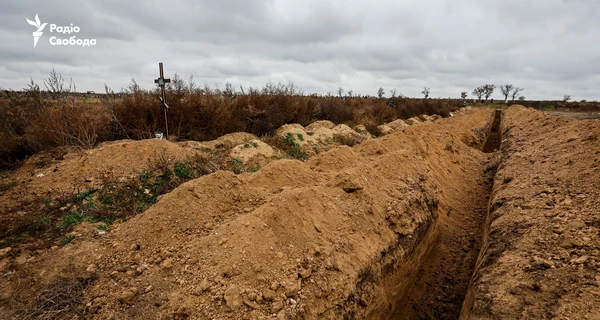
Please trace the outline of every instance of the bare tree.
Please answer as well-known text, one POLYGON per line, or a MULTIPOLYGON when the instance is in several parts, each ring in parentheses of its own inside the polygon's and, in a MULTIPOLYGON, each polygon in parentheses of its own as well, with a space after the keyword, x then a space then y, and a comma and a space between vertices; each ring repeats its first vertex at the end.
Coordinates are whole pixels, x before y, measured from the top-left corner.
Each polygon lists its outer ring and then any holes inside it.
POLYGON ((461 94, 461 98, 462 100, 466 100, 468 96, 468 92, 466 91, 462 91, 461 94))
POLYGON ((484 93, 485 99, 486 101, 490 98, 494 91, 496 87, 495 85, 491 84, 487 84, 483 86, 484 93))
MULTIPOLYGON (((187 87, 187 92, 191 94, 192 93, 196 90, 196 83, 194 79, 193 74, 190 74, 190 76, 188 80, 187 87)), ((241 85, 240 86, 241 88, 241 85)), ((243 89, 242 90, 243 92, 243 89)))
POLYGON ((569 95, 564 95, 563 98, 563 102, 567 102, 571 100, 571 96, 569 95))
POLYGON ((342 87, 339 87, 338 90, 338 96, 341 98, 343 95, 344 91, 342 87))
POLYGON ((132 78, 131 81, 132 82, 128 84, 126 88, 122 88, 121 91, 123 91, 127 93, 138 93, 142 91, 141 87, 139 86, 134 78, 132 78))
POLYGON ((385 92, 383 88, 381 87, 380 87, 377 92, 377 96, 380 98, 384 98, 383 97, 385 94, 385 92))
POLYGON ((390 91, 392 99, 393 98, 395 98, 397 93, 397 91, 395 87, 394 89, 393 89, 390 91))
POLYGON ((508 99, 509 96, 514 88, 515 87, 511 84, 507 84, 507 85, 500 86, 500 88, 501 92, 504 97, 505 103, 507 103, 508 99))
POLYGON ((472 93, 472 95, 476 96, 479 99, 477 100, 482 100, 482 98, 484 95, 484 90, 483 86, 482 86, 475 88, 472 93))
POLYGON ((353 90, 349 90, 347 93, 347 97, 351 98, 353 95, 353 90))
POLYGON ((424 89, 421 93, 423 94, 425 99, 429 99, 428 98, 430 94, 430 88, 426 87, 424 87, 424 89))
POLYGON ((526 97, 525 96, 521 96, 517 99, 520 101, 525 101, 526 99, 526 97))
POLYGON ((520 92, 522 92, 524 89, 523 88, 515 87, 512 92, 511 97, 513 102, 516 99, 520 92))
POLYGON ((66 93, 71 92, 73 88, 73 82, 71 77, 70 81, 69 86, 65 88, 64 78, 53 69, 48 76, 47 80, 44 80, 44 84, 48 92, 55 94, 66 93))

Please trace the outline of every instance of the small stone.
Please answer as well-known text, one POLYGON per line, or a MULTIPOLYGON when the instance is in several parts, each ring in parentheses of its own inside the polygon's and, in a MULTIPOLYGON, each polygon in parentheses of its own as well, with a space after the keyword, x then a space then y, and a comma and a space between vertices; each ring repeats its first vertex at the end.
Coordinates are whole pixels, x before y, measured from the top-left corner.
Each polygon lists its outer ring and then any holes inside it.
POLYGON ((301 288, 300 289, 299 283, 294 281, 295 282, 288 283, 285 287, 285 293, 286 297, 290 298, 291 297, 295 297, 298 293, 298 292, 301 288))
POLYGON ((273 282, 270 287, 271 290, 276 291, 278 291, 276 290, 280 287, 280 283, 278 282, 273 282))
POLYGON ((255 302, 245 299, 243 301, 244 305, 245 305, 254 310, 256 310, 260 309, 260 306, 255 302))
POLYGON ((134 251, 139 250, 140 246, 138 244, 134 243, 132 245, 131 243, 130 249, 129 247, 130 251, 134 251))
POLYGON ((269 301, 273 301, 274 298, 276 294, 274 291, 267 289, 265 290, 264 290, 262 295, 265 300, 269 301))
POLYGON ((86 271, 90 273, 95 273, 97 272, 97 268, 95 264, 91 264, 87 267, 86 271))
POLYGON ((277 302, 273 302, 271 309, 271 313, 277 313, 283 309, 284 305, 282 301, 275 301, 277 302))
POLYGON ((169 259, 164 260, 161 265, 164 269, 171 269, 173 266, 173 260, 169 258, 169 259))
POLYGON ((207 279, 206 278, 202 280, 200 284, 200 290, 203 291, 203 292, 208 290, 211 286, 211 285, 207 279))
POLYGON ((128 290, 124 290, 119 296, 118 301, 129 305, 133 304, 133 303, 135 297, 135 295, 132 291, 128 290))
POLYGON ((256 301, 257 295, 257 293, 255 292, 251 292, 247 294, 247 296, 248 300, 252 301, 256 301))
POLYGON ((580 257, 576 259, 571 260, 572 263, 577 264, 582 264, 586 262, 589 258, 588 256, 584 256, 580 257))
POLYGON ((227 307, 228 307, 232 310, 237 310, 242 304, 242 300, 239 289, 235 285, 231 285, 224 293, 224 299, 226 303, 227 307))
POLYGON ((144 292, 147 293, 151 292, 153 290, 153 286, 151 285, 150 285, 146 287, 144 292))
POLYGON ((304 269, 304 268, 299 272, 299 276, 303 279, 305 279, 311 276, 312 272, 312 269, 304 269))
POLYGON ((533 258, 533 262, 531 264, 532 268, 540 270, 545 269, 549 269, 555 266, 553 262, 538 257, 534 257, 536 258, 533 258))

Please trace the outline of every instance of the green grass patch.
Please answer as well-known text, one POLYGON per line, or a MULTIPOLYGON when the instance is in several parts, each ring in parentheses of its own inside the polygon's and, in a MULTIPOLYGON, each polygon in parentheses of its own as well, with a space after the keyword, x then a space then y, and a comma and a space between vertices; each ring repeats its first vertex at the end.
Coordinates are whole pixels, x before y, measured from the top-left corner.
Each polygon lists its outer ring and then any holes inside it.
POLYGON ((66 216, 57 224, 57 228, 61 230, 64 230, 69 228, 86 220, 86 215, 82 212, 71 212, 70 214, 66 216))
POLYGON ((59 246, 64 246, 70 243, 75 239, 75 235, 69 234, 71 235, 68 235, 61 240, 60 239, 59 246))

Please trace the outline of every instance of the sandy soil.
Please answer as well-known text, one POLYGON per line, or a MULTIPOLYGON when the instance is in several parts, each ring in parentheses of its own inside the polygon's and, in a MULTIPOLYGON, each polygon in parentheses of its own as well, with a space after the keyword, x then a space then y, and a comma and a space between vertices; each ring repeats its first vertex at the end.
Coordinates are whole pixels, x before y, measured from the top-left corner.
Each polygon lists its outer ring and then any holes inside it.
POLYGON ((0 206, 15 219, 29 213, 16 211, 20 202, 44 194, 50 186, 60 190, 101 183, 106 175, 125 178, 146 167, 149 158, 163 157, 180 159, 197 153, 222 151, 230 158, 261 167, 259 171, 237 174, 222 170, 187 182, 166 194, 144 212, 122 223, 113 224, 104 235, 93 225, 85 222, 74 228, 75 239, 66 246, 35 249, 17 245, 0 249, 0 318, 36 318, 31 311, 61 308, 74 318, 101 319, 468 319, 596 319, 600 311, 599 270, 600 120, 577 120, 553 116, 514 105, 500 114, 488 109, 464 109, 445 119, 417 117, 384 125, 387 135, 374 140, 367 132, 321 120, 306 127, 291 123, 278 130, 279 137, 291 133, 306 152, 313 152, 307 161, 285 159, 279 150, 252 135, 237 132, 210 142, 122 141, 105 144, 94 150, 66 154, 58 159, 34 158, 6 178, 18 183, 0 195, 0 206), (351 147, 334 142, 337 134, 358 145, 351 147), (59 305, 55 301, 69 301, 70 305, 59 305))
POLYGON ((485 242, 472 285, 463 313, 464 319, 599 319, 600 311, 600 210, 600 120, 576 120, 553 116, 521 107, 510 107, 504 114, 502 124, 502 160, 495 178, 485 242))
MULTIPOLYGON (((476 257, 477 245, 463 246, 476 237, 461 229, 460 212, 476 212, 481 220, 478 188, 485 184, 485 167, 490 156, 471 146, 483 144, 481 129, 491 122, 490 110, 470 110, 449 119, 423 122, 379 139, 369 139, 353 148, 341 146, 311 157, 307 162, 281 159, 271 162, 255 173, 217 172, 188 182, 160 198, 150 209, 126 222, 113 225, 104 236, 83 225, 77 229, 77 238, 67 246, 34 252, 14 252, 7 254, 8 268, 17 272, 2 280, 3 293, 0 313, 6 314, 27 306, 42 288, 52 288, 62 276, 79 279, 94 279, 83 294, 86 317, 101 319, 133 318, 258 319, 267 317, 321 319, 358 318, 383 318, 393 311, 414 282, 413 278, 430 255, 420 244, 439 238, 439 230, 452 226, 449 237, 465 239, 454 244, 450 262, 464 260, 465 254, 476 257)), ((459 292, 453 299, 453 310, 440 310, 440 315, 456 314, 461 301, 459 292)), ((465 283, 469 272, 453 276, 465 283)), ((343 132, 350 130, 342 125, 329 130, 343 132)), ((305 130, 293 126, 284 130, 305 130)))

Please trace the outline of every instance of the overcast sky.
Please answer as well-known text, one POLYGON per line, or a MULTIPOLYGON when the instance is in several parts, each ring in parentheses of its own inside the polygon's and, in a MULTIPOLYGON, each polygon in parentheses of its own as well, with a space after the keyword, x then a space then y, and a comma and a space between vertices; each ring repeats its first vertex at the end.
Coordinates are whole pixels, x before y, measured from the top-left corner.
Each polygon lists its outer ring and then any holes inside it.
MULTIPOLYGON (((92 90, 103 93, 104 82, 117 91, 133 78, 144 88, 152 88, 158 73, 158 62, 164 62, 166 74, 170 76, 176 72, 185 79, 192 74, 199 85, 207 83, 212 87, 230 82, 236 86, 262 86, 269 81, 293 82, 309 93, 336 92, 338 87, 358 93, 375 95, 380 86, 388 92, 394 88, 403 95, 419 97, 424 86, 431 87, 431 97, 459 97, 462 90, 470 92, 484 82, 498 85, 510 83, 526 89, 521 93, 529 99, 559 99, 567 93, 575 99, 600 100, 600 1, 596 0, 337 0, 228 0, 174 1, 134 0, 102 1, 79 0, 73 1, 0 1, 0 88, 23 89, 32 77, 39 85, 53 68, 66 78, 72 77, 79 91, 92 90), (98 45, 91 47, 69 46, 51 46, 49 37, 67 38, 74 35, 79 39, 96 39, 98 45), (48 23, 38 44, 34 49, 32 32, 37 30, 25 20, 34 20, 36 13, 42 23, 48 23), (50 31, 50 24, 68 25, 80 26, 80 33, 65 35, 50 31)), ((501 98, 498 89, 493 98, 501 98)))

